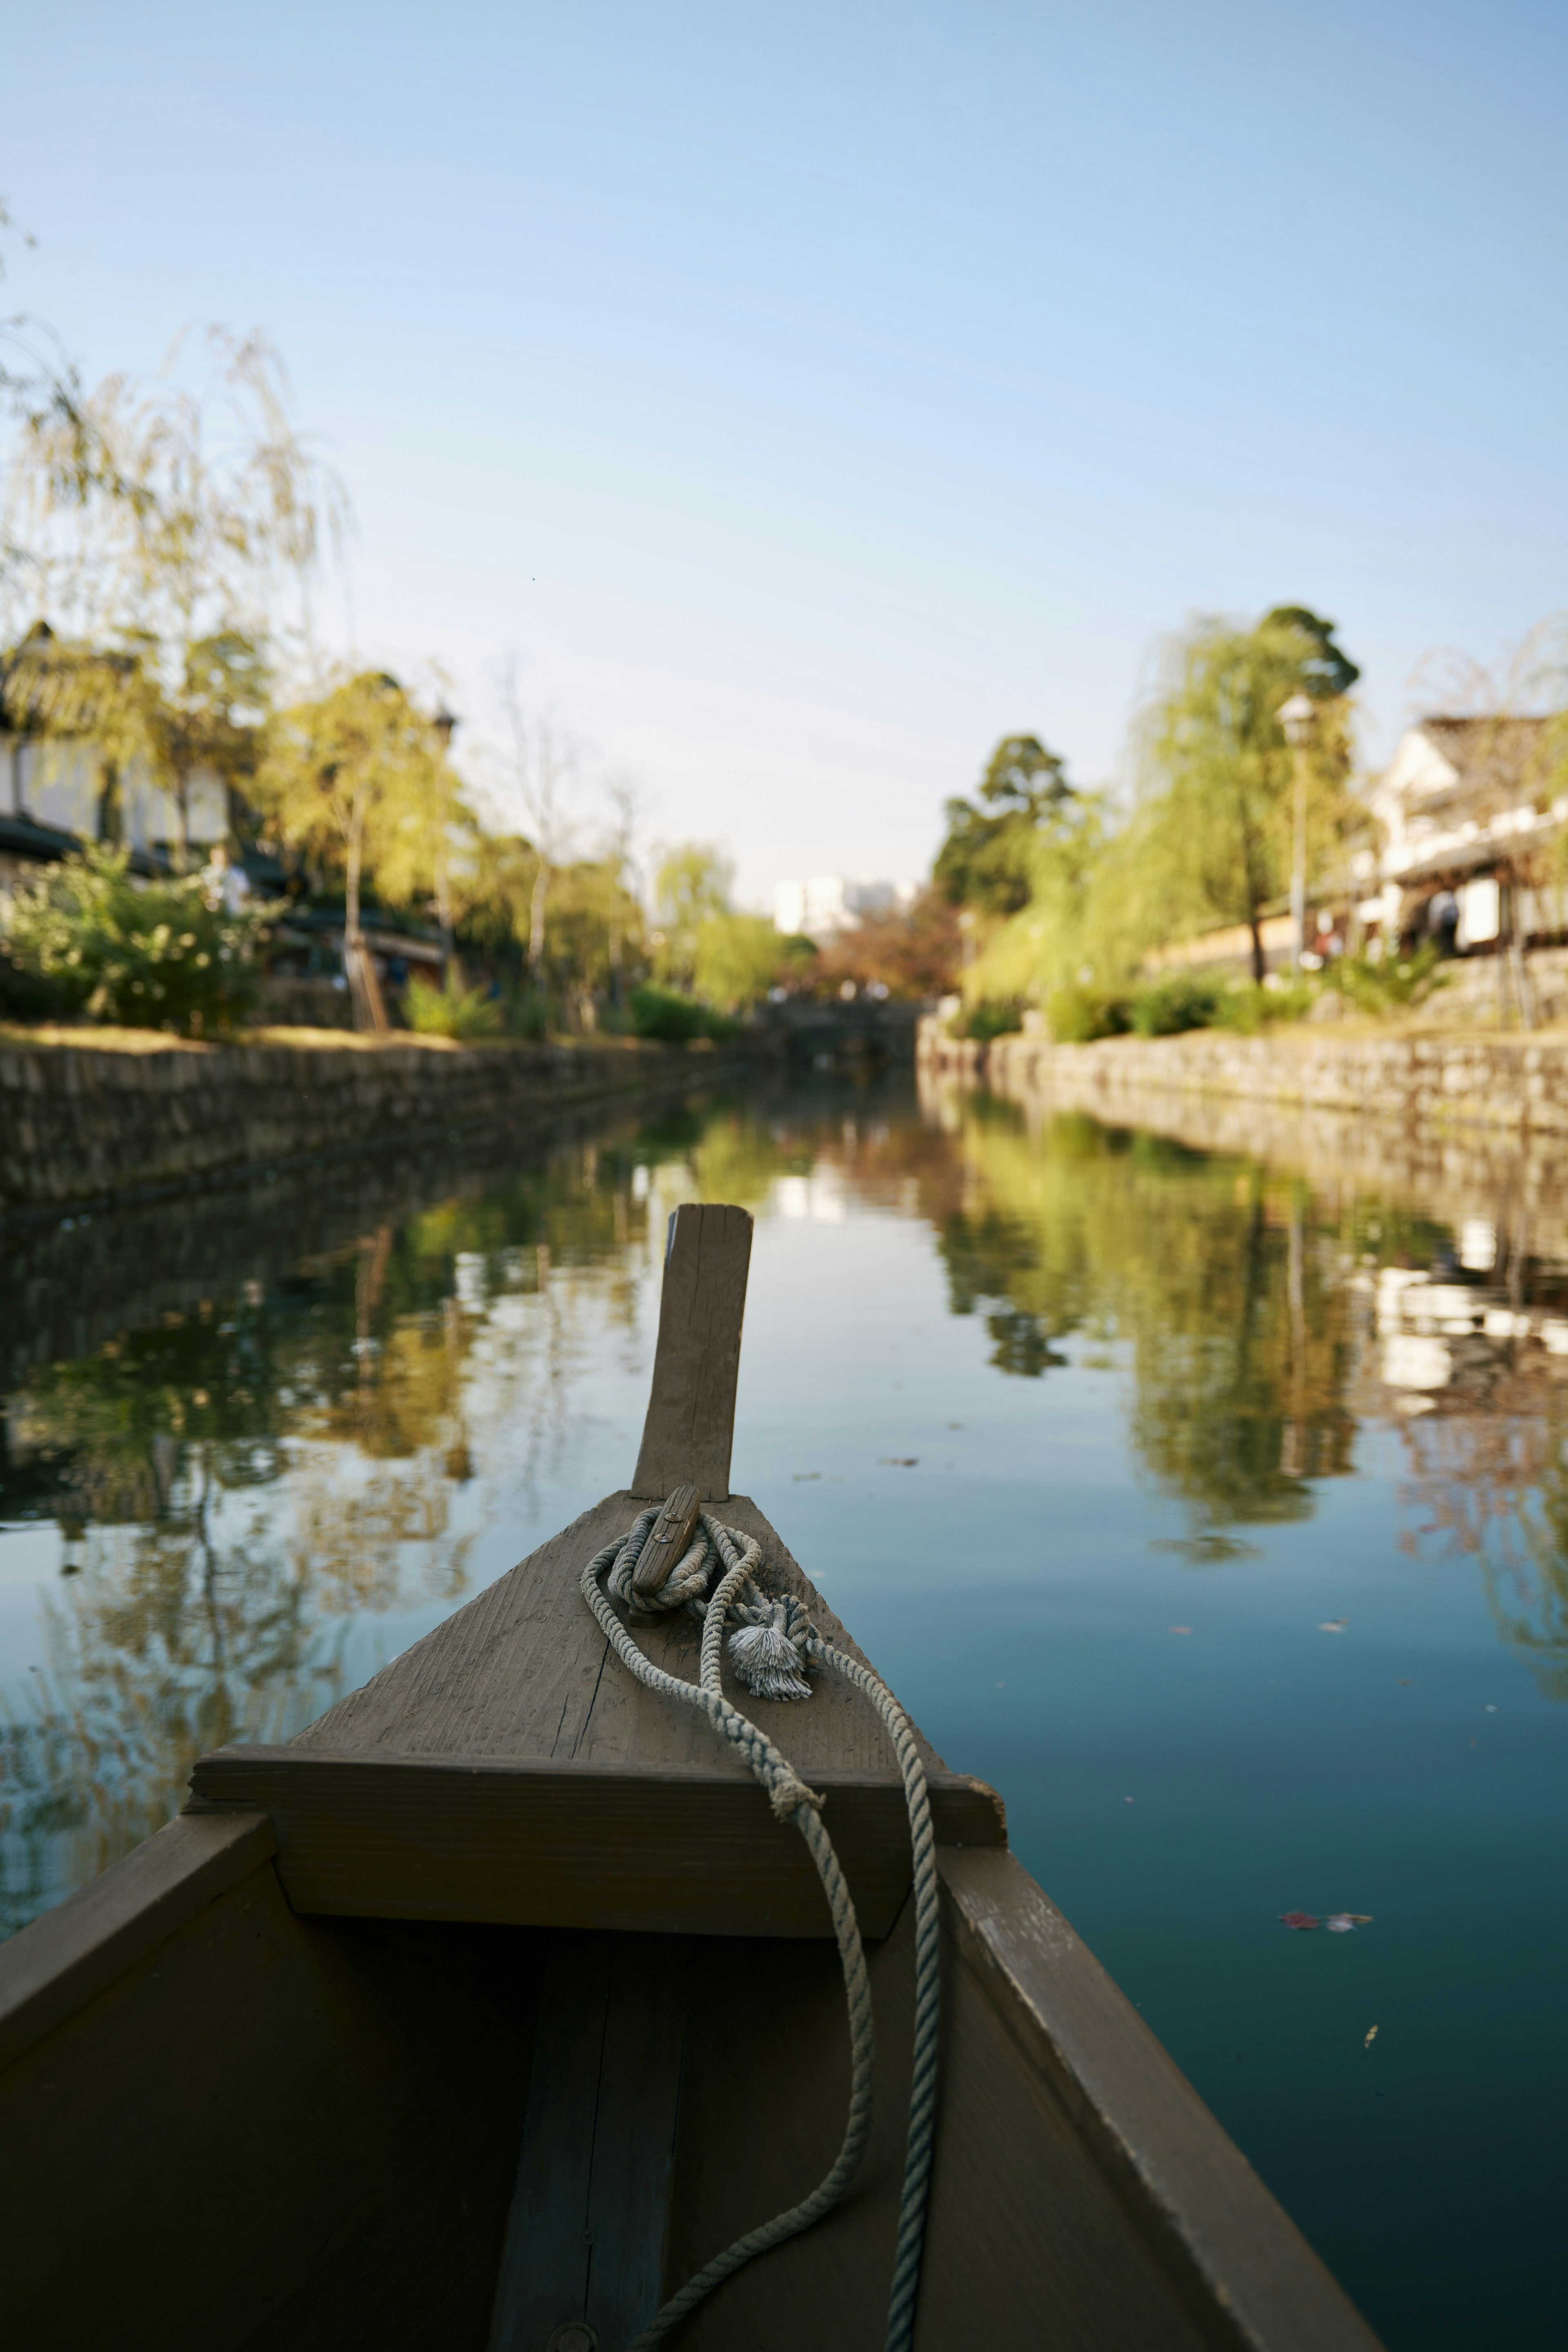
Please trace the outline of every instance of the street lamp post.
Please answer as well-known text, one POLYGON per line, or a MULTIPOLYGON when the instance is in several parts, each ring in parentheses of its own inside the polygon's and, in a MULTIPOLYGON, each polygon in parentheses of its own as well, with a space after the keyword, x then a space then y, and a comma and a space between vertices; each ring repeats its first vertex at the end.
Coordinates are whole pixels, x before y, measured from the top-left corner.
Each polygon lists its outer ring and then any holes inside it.
MULTIPOLYGON (((442 977, 444 985, 456 967, 446 837, 443 826, 436 857, 436 878, 438 923, 443 958, 442 977)), ((443 704, 431 721, 432 729, 439 740, 441 759, 445 761, 449 756, 453 734, 459 722, 458 717, 443 704)))
POLYGON ((1316 720, 1315 706, 1305 693, 1298 690, 1280 708, 1276 715, 1292 751, 1294 792, 1293 851, 1291 882, 1292 965, 1299 973, 1305 943, 1307 759, 1316 720))

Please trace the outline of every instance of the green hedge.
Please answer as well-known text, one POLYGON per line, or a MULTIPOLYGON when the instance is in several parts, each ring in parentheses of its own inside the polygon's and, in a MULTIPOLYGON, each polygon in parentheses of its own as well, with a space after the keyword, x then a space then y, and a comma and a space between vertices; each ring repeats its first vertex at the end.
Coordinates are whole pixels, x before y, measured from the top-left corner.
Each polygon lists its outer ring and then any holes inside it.
POLYGON ((251 1010, 258 982, 254 947, 268 918, 260 908, 228 911, 207 904, 199 875, 138 885, 128 873, 128 852, 97 845, 65 861, 0 905, 0 952, 5 968, 4 997, 18 1011, 31 999, 34 1011, 197 1035, 235 1025, 251 1010))
POLYGON ((648 983, 632 990, 629 1002, 636 1035, 666 1043, 685 1043, 700 1038, 725 1039, 734 1034, 739 1024, 693 999, 648 983))

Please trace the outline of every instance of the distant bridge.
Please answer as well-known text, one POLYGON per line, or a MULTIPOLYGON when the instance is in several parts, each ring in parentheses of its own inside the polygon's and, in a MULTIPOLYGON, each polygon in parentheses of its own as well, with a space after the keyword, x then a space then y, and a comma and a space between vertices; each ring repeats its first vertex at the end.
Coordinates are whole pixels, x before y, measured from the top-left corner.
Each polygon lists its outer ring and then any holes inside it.
POLYGON ((795 1067, 914 1065, 916 1028, 921 1016, 935 1008, 924 1001, 872 998, 862 993, 851 1000, 792 997, 757 1008, 757 1026, 780 1037, 789 1063, 795 1067))

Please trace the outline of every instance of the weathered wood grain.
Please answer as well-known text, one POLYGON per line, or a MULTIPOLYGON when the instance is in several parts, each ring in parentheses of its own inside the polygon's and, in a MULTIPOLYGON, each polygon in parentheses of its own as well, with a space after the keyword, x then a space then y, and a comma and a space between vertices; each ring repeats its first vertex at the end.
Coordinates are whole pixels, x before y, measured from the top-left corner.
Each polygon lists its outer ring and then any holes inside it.
MULTIPOLYGON (((625 1491, 607 1496, 297 1736, 295 1745, 332 1750, 593 1761, 653 1769, 682 1763, 710 1764, 749 1781, 747 1768, 696 1712, 675 1705, 637 1682, 611 1652, 578 1587, 584 1562, 630 1525, 643 1504, 625 1491)), ((826 1672, 816 1678, 810 1701, 759 1701, 731 1684, 731 1694, 808 1780, 835 1768, 879 1770, 896 1780, 897 1762, 875 1710, 839 1677, 826 1672)), ((795 1593, 827 1638, 858 1658, 863 1654, 752 1501, 732 1495, 720 1514, 727 1523, 755 1536, 763 1546, 762 1582, 769 1591, 795 1593)), ((695 1682, 700 1630, 682 1613, 637 1629, 639 1643, 656 1664, 695 1682)), ((921 1742, 930 1763, 941 1760, 921 1742)))
POLYGON ((224 1893, 266 1864, 276 1847, 271 1823, 264 1811, 172 1822, 120 1862, 0 1946, 0 2068, 10 2063, 224 1893))
POLYGON ((683 1480, 692 1480, 709 1501, 727 1501, 742 1320, 752 1232, 750 1213, 733 1205, 683 1203, 672 1215, 666 1259, 652 1390, 632 1489, 647 1500, 661 1499, 683 1480))
POLYGON ((604 2052, 613 1943, 605 1935, 550 1936, 537 2016, 536 2044, 489 2337, 489 2352, 539 2352, 560 2324, 585 2316, 591 2252, 589 2212, 597 2100, 604 2052))
POLYGON ((605 2347, 623 2345, 660 2304, 681 2064, 687 1953, 679 1938, 560 1935, 552 1937, 539 2008, 534 2063, 490 2338, 490 2352, 542 2352, 557 2328, 573 2319, 584 2322, 605 2347))
POLYGON ((703 1501, 696 1486, 684 1482, 671 1490, 658 1517, 648 1532, 646 1547, 633 1576, 633 1591, 640 1598, 648 1599, 662 1591, 671 1572, 689 1547, 703 1501))
MULTIPOLYGON (((580 1759, 568 1763, 330 1752, 290 1746, 227 1748, 198 1760, 189 1804, 266 1809, 278 1839, 279 1874, 293 1907, 302 1914, 449 1919, 684 1935, 830 1937, 832 1925, 818 1877, 797 1832, 775 1819, 757 1781, 724 1769, 717 1739, 708 1760, 647 1770, 580 1759)), ((903 1902, 912 1872, 902 1787, 880 1772, 837 1769, 816 1780, 865 1935, 885 1936, 903 1902)), ((930 1780, 936 1835, 961 1843, 1004 1845, 1006 1832, 1000 1800, 980 1781, 938 1770, 930 1780)))
POLYGON ((624 2344, 659 2307, 668 2247, 670 2196, 687 2017, 686 1985, 689 1949, 679 1938, 618 1937, 615 1947, 595 2121, 594 2158, 588 2221, 592 2242, 586 2317, 603 2345, 624 2344))

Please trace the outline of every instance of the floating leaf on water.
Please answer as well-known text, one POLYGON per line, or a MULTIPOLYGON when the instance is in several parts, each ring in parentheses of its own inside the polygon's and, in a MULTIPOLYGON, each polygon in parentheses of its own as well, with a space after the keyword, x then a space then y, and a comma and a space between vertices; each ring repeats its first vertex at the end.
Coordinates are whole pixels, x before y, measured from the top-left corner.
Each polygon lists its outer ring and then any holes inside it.
POLYGON ((1343 1912, 1327 1916, 1323 1923, 1328 1931, 1335 1933, 1345 1933, 1353 1931, 1359 1926, 1372 1924, 1372 1915, 1361 1915, 1343 1912))
POLYGON ((918 1457, 880 1457, 880 1466, 896 1466, 910 1467, 918 1465, 918 1457))
POLYGON ((1321 1622, 1317 1629, 1326 1633, 1341 1633, 1347 1629, 1348 1620, 1341 1619, 1321 1622))
POLYGON ((1314 1929, 1321 1924, 1316 1916, 1299 1911, 1291 1911, 1280 1916, 1281 1922, 1290 1930, 1298 1932, 1314 1929))
POLYGON ((1379 2027, 1374 2024, 1369 2031, 1364 2039, 1363 2047, 1370 2048, 1379 2031, 1379 2027))
POLYGON ((1192 1564, 1207 1566, 1262 1558, 1263 1554, 1258 1547, 1224 1535, 1214 1529, 1182 1539, 1152 1539, 1150 1548, 1155 1551, 1179 1557, 1192 1564))

